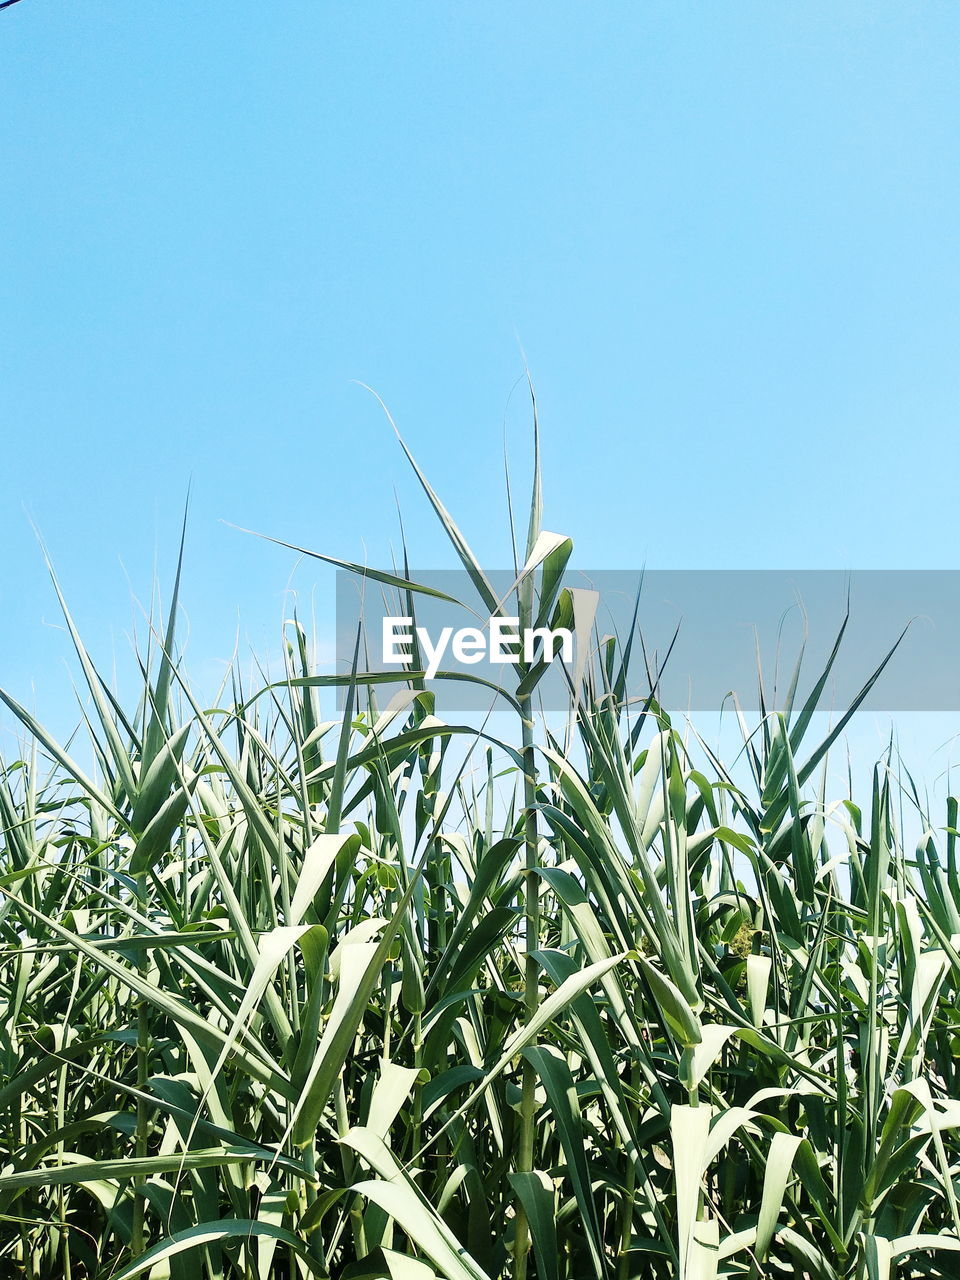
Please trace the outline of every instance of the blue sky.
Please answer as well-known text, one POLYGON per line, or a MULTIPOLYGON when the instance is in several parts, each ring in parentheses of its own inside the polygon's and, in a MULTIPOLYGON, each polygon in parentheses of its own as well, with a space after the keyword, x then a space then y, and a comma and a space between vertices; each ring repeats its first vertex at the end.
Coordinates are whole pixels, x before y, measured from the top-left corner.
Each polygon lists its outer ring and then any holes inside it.
POLYGON ((528 459, 527 405, 516 385, 523 347, 537 386, 543 427, 547 526, 573 535, 580 565, 594 567, 955 567, 955 438, 960 396, 959 7, 945 2, 542 3, 350 3, 151 0, 25 0, 0 15, 0 255, 0 516, 5 553, 0 592, 0 682, 49 717, 63 699, 65 644, 30 520, 42 531, 89 645, 104 662, 126 659, 133 596, 148 597, 156 564, 167 582, 187 483, 194 485, 184 597, 191 667, 205 671, 230 654, 238 624, 246 646, 275 647, 290 582, 321 617, 333 607, 333 574, 230 529, 228 521, 345 557, 384 561, 396 541, 396 489, 416 561, 435 568, 450 562, 376 402, 354 380, 374 386, 480 554, 493 566, 506 560, 501 448, 505 423, 521 484, 528 459))

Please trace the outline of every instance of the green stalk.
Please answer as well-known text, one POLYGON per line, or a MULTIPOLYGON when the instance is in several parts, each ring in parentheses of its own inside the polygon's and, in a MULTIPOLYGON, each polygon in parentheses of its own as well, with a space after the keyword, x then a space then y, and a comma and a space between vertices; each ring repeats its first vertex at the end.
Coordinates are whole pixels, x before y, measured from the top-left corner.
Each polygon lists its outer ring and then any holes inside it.
MULTIPOLYGON (((520 699, 522 734, 523 784, 524 798, 525 908, 524 1017, 528 1024, 532 1019, 538 1007, 538 967, 533 955, 539 944, 539 920, 538 841, 536 807, 536 774, 534 724, 530 696, 520 699)), ((517 1172, 524 1173, 533 1171, 536 1074, 533 1066, 524 1058, 521 1069, 521 1113, 520 1136, 517 1160, 517 1172)), ((514 1246, 514 1280, 525 1280, 530 1243, 526 1212, 519 1200, 516 1207, 514 1246)))
MULTIPOLYGON (((149 1074, 149 1048, 150 1040, 148 1003, 141 997, 137 1004, 136 1087, 142 1094, 145 1090, 149 1074)), ((145 1250, 144 1227, 144 1198, 135 1191, 133 1204, 131 1236, 131 1250, 134 1258, 139 1258, 145 1250)), ((135 1157, 139 1159, 145 1157, 148 1151, 149 1115, 147 1104, 143 1098, 138 1098, 136 1112, 135 1157)), ((146 872, 137 877, 137 895, 142 909, 146 910, 146 872)), ((146 956, 147 952, 143 949, 139 966, 142 972, 147 968, 146 956)), ((135 1189, 146 1180, 143 1174, 134 1179, 135 1189)))
POLYGON ((628 1156, 624 1182, 624 1193, 621 1199, 621 1221, 619 1257, 617 1264, 617 1280, 629 1280, 630 1260, 628 1253, 632 1236, 634 1208, 636 1189, 636 1171, 633 1159, 628 1156))

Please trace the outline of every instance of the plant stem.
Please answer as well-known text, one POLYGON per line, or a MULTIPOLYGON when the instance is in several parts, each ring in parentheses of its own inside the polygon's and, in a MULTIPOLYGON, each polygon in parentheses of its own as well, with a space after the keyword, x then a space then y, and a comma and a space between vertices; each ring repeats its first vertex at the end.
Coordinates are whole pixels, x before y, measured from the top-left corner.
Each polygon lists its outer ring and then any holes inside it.
MULTIPOLYGON (((149 1073, 149 1016, 145 999, 138 1002, 137 1021, 137 1088, 142 1092, 145 1088, 149 1073)), ((137 1258, 143 1253, 145 1245, 143 1228, 144 1220, 144 1203, 142 1195, 135 1192, 132 1217, 131 1246, 133 1257, 137 1258)), ((149 1119, 147 1104, 143 1098, 137 1098, 135 1153, 137 1159, 147 1156, 149 1119)), ((145 1180, 142 1175, 135 1180, 136 1187, 145 1180)))
MULTIPOLYGON (((539 944, 539 920, 538 841, 536 809, 536 773, 534 727, 530 697, 521 700, 523 777, 524 795, 525 899, 526 935, 524 977, 524 1017, 528 1024, 538 1009, 538 967, 533 955, 539 944)), ((521 1070, 521 1126, 516 1171, 523 1173, 532 1171, 534 1151, 535 1073, 532 1065, 524 1058, 521 1070)), ((519 1201, 516 1207, 514 1246, 514 1280, 525 1280, 530 1243, 526 1213, 519 1201)))

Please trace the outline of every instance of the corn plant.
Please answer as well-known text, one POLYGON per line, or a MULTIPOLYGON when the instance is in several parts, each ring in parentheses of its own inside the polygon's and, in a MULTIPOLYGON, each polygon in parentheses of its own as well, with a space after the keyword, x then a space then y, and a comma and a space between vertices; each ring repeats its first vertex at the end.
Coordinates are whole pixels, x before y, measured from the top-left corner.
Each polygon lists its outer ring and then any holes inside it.
MULTIPOLYGON (((823 741, 810 741, 830 662, 804 701, 795 691, 745 729, 738 760, 726 762, 657 702, 655 672, 644 700, 630 697, 634 637, 595 637, 594 658, 571 679, 569 713, 562 727, 538 713, 537 684, 547 663, 535 656, 501 698, 516 733, 449 721, 417 662, 389 676, 362 670, 330 677, 311 668, 309 638, 295 618, 286 627, 284 678, 250 686, 234 671, 210 707, 192 690, 177 656, 177 585, 165 625, 151 629, 138 706, 122 706, 90 658, 60 596, 85 690, 82 736, 61 745, 8 692, 0 695, 22 728, 22 752, 0 768, 0 997, 0 1277, 242 1280, 315 1276, 391 1280, 614 1280, 791 1277, 862 1280, 959 1274, 960 896, 956 800, 906 849, 897 814, 924 806, 911 779, 890 756, 878 764, 866 803, 827 797, 827 756, 880 670, 823 741), (330 686, 343 690, 343 714, 322 718, 330 686)), ((542 528, 539 459, 511 610, 524 621, 571 619, 577 602, 560 583, 573 543, 542 528)), ((487 611, 507 608, 419 468, 423 489, 487 611)), ((422 590, 405 565, 393 573, 351 568, 402 593, 412 616, 422 590)))

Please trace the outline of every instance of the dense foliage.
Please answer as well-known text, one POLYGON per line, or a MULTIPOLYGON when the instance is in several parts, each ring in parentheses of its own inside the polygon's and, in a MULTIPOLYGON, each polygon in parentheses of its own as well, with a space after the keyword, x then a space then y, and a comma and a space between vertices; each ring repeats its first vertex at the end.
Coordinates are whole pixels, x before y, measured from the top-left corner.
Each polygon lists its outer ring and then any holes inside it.
MULTIPOLYGON (((866 805, 827 802, 826 757, 846 719, 821 743, 807 742, 822 684, 763 715, 734 766, 676 727, 652 696, 636 704, 627 697, 631 643, 601 642, 560 729, 536 713, 536 665, 502 698, 516 735, 443 721, 441 702, 412 671, 386 689, 354 672, 342 717, 325 722, 304 633, 290 624, 286 679, 251 692, 234 680, 215 709, 199 705, 173 659, 176 601, 144 667, 142 702, 129 716, 108 691, 71 626, 84 679, 95 764, 86 770, 6 694, 25 731, 23 755, 0 772, 0 1072, 0 1277, 388 1277, 393 1280, 783 1277, 952 1276, 960 1270, 957 1183, 960 1160, 960 881, 956 862, 957 802, 907 850, 894 821, 904 795, 920 811, 909 778, 878 766, 866 805)), ((538 478, 516 605, 528 620, 571 610, 559 580, 571 543, 541 531, 538 478)), ((483 572, 428 486, 426 490, 487 607, 483 572)))

